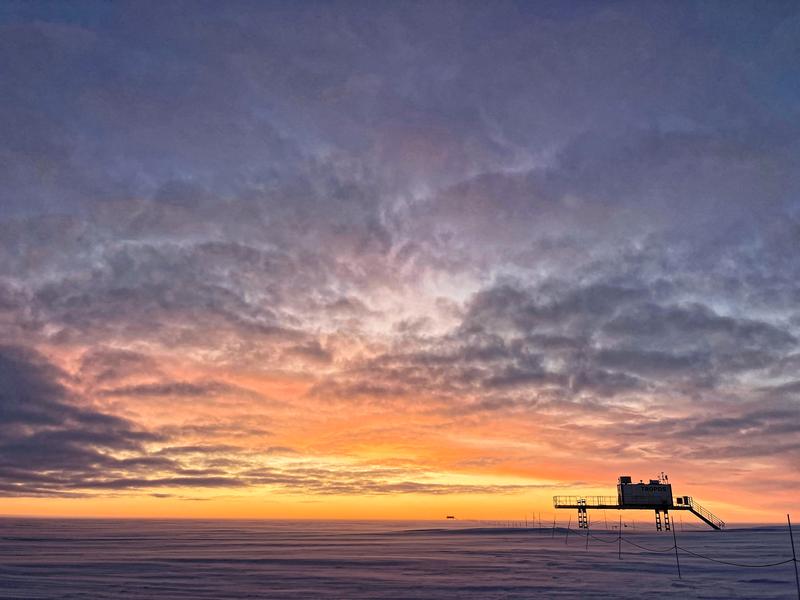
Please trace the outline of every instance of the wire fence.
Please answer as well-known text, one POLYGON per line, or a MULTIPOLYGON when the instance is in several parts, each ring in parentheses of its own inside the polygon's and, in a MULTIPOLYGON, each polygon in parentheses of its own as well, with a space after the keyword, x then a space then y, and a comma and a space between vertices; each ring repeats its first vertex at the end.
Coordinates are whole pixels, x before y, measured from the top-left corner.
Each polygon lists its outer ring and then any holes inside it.
MULTIPOLYGON (((652 548, 638 543, 627 538, 623 534, 623 530, 621 521, 615 537, 604 537, 596 535, 587 529, 583 531, 573 529, 570 522, 565 529, 565 545, 568 541, 571 533, 579 538, 584 538, 588 551, 590 539, 608 545, 617 544, 620 560, 622 556, 622 544, 634 547, 642 551, 637 553, 662 554, 674 551, 678 576, 682 578, 680 563, 681 554, 723 565, 741 568, 771 568, 791 564, 794 568, 798 600, 800 600, 800 571, 798 571, 798 560, 795 548, 791 520, 788 514, 787 519, 790 537, 792 556, 776 561, 761 563, 746 563, 713 557, 682 546, 678 542, 674 524, 672 528, 673 538, 673 546, 662 548, 652 548)), ((554 539, 557 528, 555 518, 552 525, 552 536, 554 539)))

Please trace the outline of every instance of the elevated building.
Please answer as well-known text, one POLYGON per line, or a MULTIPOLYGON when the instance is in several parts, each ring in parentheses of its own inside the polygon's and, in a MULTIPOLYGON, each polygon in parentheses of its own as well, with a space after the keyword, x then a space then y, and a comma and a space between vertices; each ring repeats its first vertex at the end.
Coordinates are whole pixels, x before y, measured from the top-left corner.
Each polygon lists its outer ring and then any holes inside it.
POLYGON ((580 528, 588 528, 588 510, 595 509, 640 510, 654 510, 655 514, 656 529, 659 531, 671 529, 669 510, 684 510, 690 512, 714 529, 720 530, 726 526, 724 522, 699 504, 690 496, 673 496, 672 486, 663 472, 657 479, 650 479, 646 484, 641 480, 637 483, 633 482, 630 476, 620 476, 618 480, 616 498, 612 496, 554 496, 553 500, 555 508, 573 508, 578 510, 578 523, 580 528))

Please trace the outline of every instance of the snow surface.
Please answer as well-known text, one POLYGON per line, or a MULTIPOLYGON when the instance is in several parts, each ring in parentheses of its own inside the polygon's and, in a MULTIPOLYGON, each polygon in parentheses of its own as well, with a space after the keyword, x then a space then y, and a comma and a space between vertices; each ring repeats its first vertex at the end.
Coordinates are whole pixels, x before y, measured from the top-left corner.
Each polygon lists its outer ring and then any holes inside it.
MULTIPOLYGON (((793 563, 767 568, 739 568, 715 563, 680 553, 682 579, 678 579, 674 549, 659 553, 646 552, 632 544, 663 551, 673 546, 672 533, 624 529, 621 561, 616 532, 593 529, 587 550, 584 534, 559 528, 511 528, 459 521, 397 522, 74 520, 0 518, 0 598, 348 598, 645 598, 797 598, 793 563)), ((677 529, 678 544, 692 551, 730 562, 767 563, 792 558, 786 526, 730 529, 722 532, 677 529)))

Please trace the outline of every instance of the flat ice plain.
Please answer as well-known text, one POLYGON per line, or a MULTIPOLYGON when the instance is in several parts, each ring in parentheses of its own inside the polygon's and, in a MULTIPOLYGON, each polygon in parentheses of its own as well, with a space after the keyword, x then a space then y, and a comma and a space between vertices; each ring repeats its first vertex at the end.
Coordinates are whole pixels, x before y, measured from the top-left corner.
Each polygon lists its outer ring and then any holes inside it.
MULTIPOLYGON (((675 552, 649 553, 631 544, 661 551, 672 546, 672 534, 652 532, 652 525, 624 530, 621 560, 616 532, 595 528, 588 547, 584 535, 564 528, 510 528, 465 521, 261 521, 0 519, 0 599, 236 598, 435 598, 696 598, 713 599, 744 598, 797 599, 793 563, 764 568, 740 568, 716 563, 680 553, 682 579, 677 578, 675 552)), ((792 558, 787 527, 734 527, 722 532, 677 527, 678 544, 694 552, 730 562, 763 564, 792 558)))

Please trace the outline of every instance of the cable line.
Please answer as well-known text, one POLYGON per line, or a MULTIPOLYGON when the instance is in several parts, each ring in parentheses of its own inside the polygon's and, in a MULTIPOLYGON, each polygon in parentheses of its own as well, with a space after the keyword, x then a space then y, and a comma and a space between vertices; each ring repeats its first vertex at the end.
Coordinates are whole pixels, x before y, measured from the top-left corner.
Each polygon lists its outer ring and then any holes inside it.
POLYGON ((682 547, 678 546, 678 549, 691 555, 700 558, 721 564, 745 568, 758 568, 773 567, 794 562, 796 559, 790 558, 781 561, 772 563, 760 564, 749 564, 737 563, 730 561, 725 561, 702 555, 682 547))

